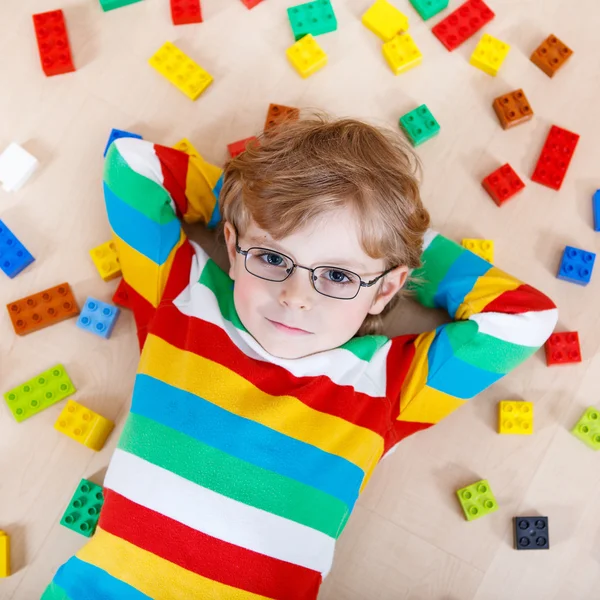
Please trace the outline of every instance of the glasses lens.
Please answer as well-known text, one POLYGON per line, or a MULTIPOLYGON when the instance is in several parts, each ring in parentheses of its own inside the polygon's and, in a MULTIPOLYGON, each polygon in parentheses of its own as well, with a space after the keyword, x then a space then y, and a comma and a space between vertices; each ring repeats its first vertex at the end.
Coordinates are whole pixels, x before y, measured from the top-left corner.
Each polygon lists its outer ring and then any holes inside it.
POLYGON ((263 248, 250 248, 247 252, 245 265, 248 271, 255 276, 272 281, 282 281, 286 279, 293 268, 293 264, 291 260, 282 254, 263 248))
POLYGON ((318 267, 314 273, 314 285, 316 290, 327 296, 343 299, 350 299, 356 296, 360 287, 360 277, 353 272, 331 267, 318 267))

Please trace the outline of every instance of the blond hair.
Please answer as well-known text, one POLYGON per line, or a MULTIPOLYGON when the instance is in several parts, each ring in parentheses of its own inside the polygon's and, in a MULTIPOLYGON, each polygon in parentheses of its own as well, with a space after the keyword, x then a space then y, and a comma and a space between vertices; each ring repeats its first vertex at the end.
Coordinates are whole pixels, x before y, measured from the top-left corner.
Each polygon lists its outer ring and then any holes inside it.
MULTIPOLYGON (((402 265, 414 269, 419 267, 424 234, 429 224, 429 216, 420 199, 418 177, 420 165, 415 155, 398 134, 350 118, 332 119, 322 114, 313 114, 304 119, 284 122, 275 129, 271 129, 247 146, 245 151, 227 163, 220 199, 223 221, 229 221, 241 235, 252 220, 275 239, 281 239, 309 223, 324 212, 350 206, 355 212, 360 224, 359 240, 365 253, 373 258, 384 258, 386 268, 402 265)), ((382 315, 368 315, 357 335, 381 332, 382 315)), ((385 314, 397 300, 397 296, 386 308, 385 314)))

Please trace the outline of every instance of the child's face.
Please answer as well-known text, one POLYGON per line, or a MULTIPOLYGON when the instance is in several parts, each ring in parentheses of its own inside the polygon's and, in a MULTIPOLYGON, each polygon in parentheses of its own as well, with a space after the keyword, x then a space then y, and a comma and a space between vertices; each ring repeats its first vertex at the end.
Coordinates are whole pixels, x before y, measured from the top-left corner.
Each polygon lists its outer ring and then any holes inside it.
MULTIPOLYGON (((399 266, 371 287, 362 287, 354 299, 331 298, 318 293, 311 284, 309 271, 297 267, 285 281, 279 282, 264 280, 248 272, 245 266, 245 257, 236 251, 236 234, 232 225, 225 222, 225 235, 230 263, 230 276, 234 281, 234 304, 243 325, 265 350, 276 357, 293 359, 340 346, 353 337, 368 314, 379 314, 404 283, 408 269, 399 266)), ((261 247, 287 255, 297 264, 312 268, 323 265, 337 267, 355 272, 367 283, 385 271, 384 259, 373 259, 365 253, 360 244, 356 219, 349 207, 323 214, 318 221, 280 240, 276 241, 265 231, 252 222, 246 231, 238 237, 239 248, 244 251, 251 247, 261 247)), ((276 265, 279 260, 276 255, 260 255, 263 260, 276 265)), ((325 271, 326 278, 340 279, 340 271, 325 271)))

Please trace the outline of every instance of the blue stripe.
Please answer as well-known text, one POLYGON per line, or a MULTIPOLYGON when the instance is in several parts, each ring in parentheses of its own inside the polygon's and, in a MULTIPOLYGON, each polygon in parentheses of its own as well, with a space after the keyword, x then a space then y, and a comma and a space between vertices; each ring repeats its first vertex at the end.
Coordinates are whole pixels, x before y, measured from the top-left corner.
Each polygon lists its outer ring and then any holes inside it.
POLYGON ((137 374, 133 395, 131 412, 144 416, 245 461, 311 486, 343 501, 352 510, 365 473, 350 461, 288 436, 261 424, 231 413, 192 393, 181 390, 145 374, 137 374))
POLYGON ((504 374, 485 371, 480 368, 467 363, 456 357, 446 330, 449 326, 459 326, 468 325, 467 321, 443 326, 437 328, 435 338, 428 352, 428 370, 427 385, 432 388, 461 399, 469 399, 500 379, 504 374))
POLYGON ((450 268, 440 283, 434 297, 435 306, 445 308, 453 319, 458 308, 466 296, 473 288, 479 277, 484 275, 493 267, 488 262, 471 252, 465 249, 450 268))
POLYGON ((207 229, 213 229, 219 224, 221 217, 220 213, 219 198, 221 191, 223 183, 224 175, 222 174, 217 182, 214 187, 213 192, 215 196, 215 205, 209 222, 207 225, 207 229))
POLYGON ((150 597, 124 582, 112 576, 104 570, 91 564, 81 560, 74 556, 58 569, 53 582, 65 590, 71 600, 128 600, 151 600, 150 597))
POLYGON ((157 264, 162 265, 167 259, 173 249, 179 241, 181 228, 179 220, 175 218, 168 223, 161 225, 133 208, 121 199, 104 182, 104 192, 109 222, 114 232, 130 246, 157 264))

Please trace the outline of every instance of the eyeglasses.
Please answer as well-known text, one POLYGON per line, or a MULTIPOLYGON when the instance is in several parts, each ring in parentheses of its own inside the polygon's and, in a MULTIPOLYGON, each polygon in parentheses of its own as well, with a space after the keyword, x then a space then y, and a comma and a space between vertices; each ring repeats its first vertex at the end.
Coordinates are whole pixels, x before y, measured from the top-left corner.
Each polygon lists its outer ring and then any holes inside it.
POLYGON ((266 281, 282 282, 289 278, 297 268, 305 269, 310 275, 310 281, 316 292, 325 296, 338 299, 349 300, 355 298, 362 287, 371 287, 396 267, 391 267, 370 281, 363 281, 359 275, 351 271, 337 267, 329 266, 319 266, 311 268, 300 265, 294 262, 292 258, 280 252, 260 247, 251 247, 246 250, 242 250, 238 243, 238 239, 236 234, 236 252, 245 257, 245 269, 251 274, 266 281))

